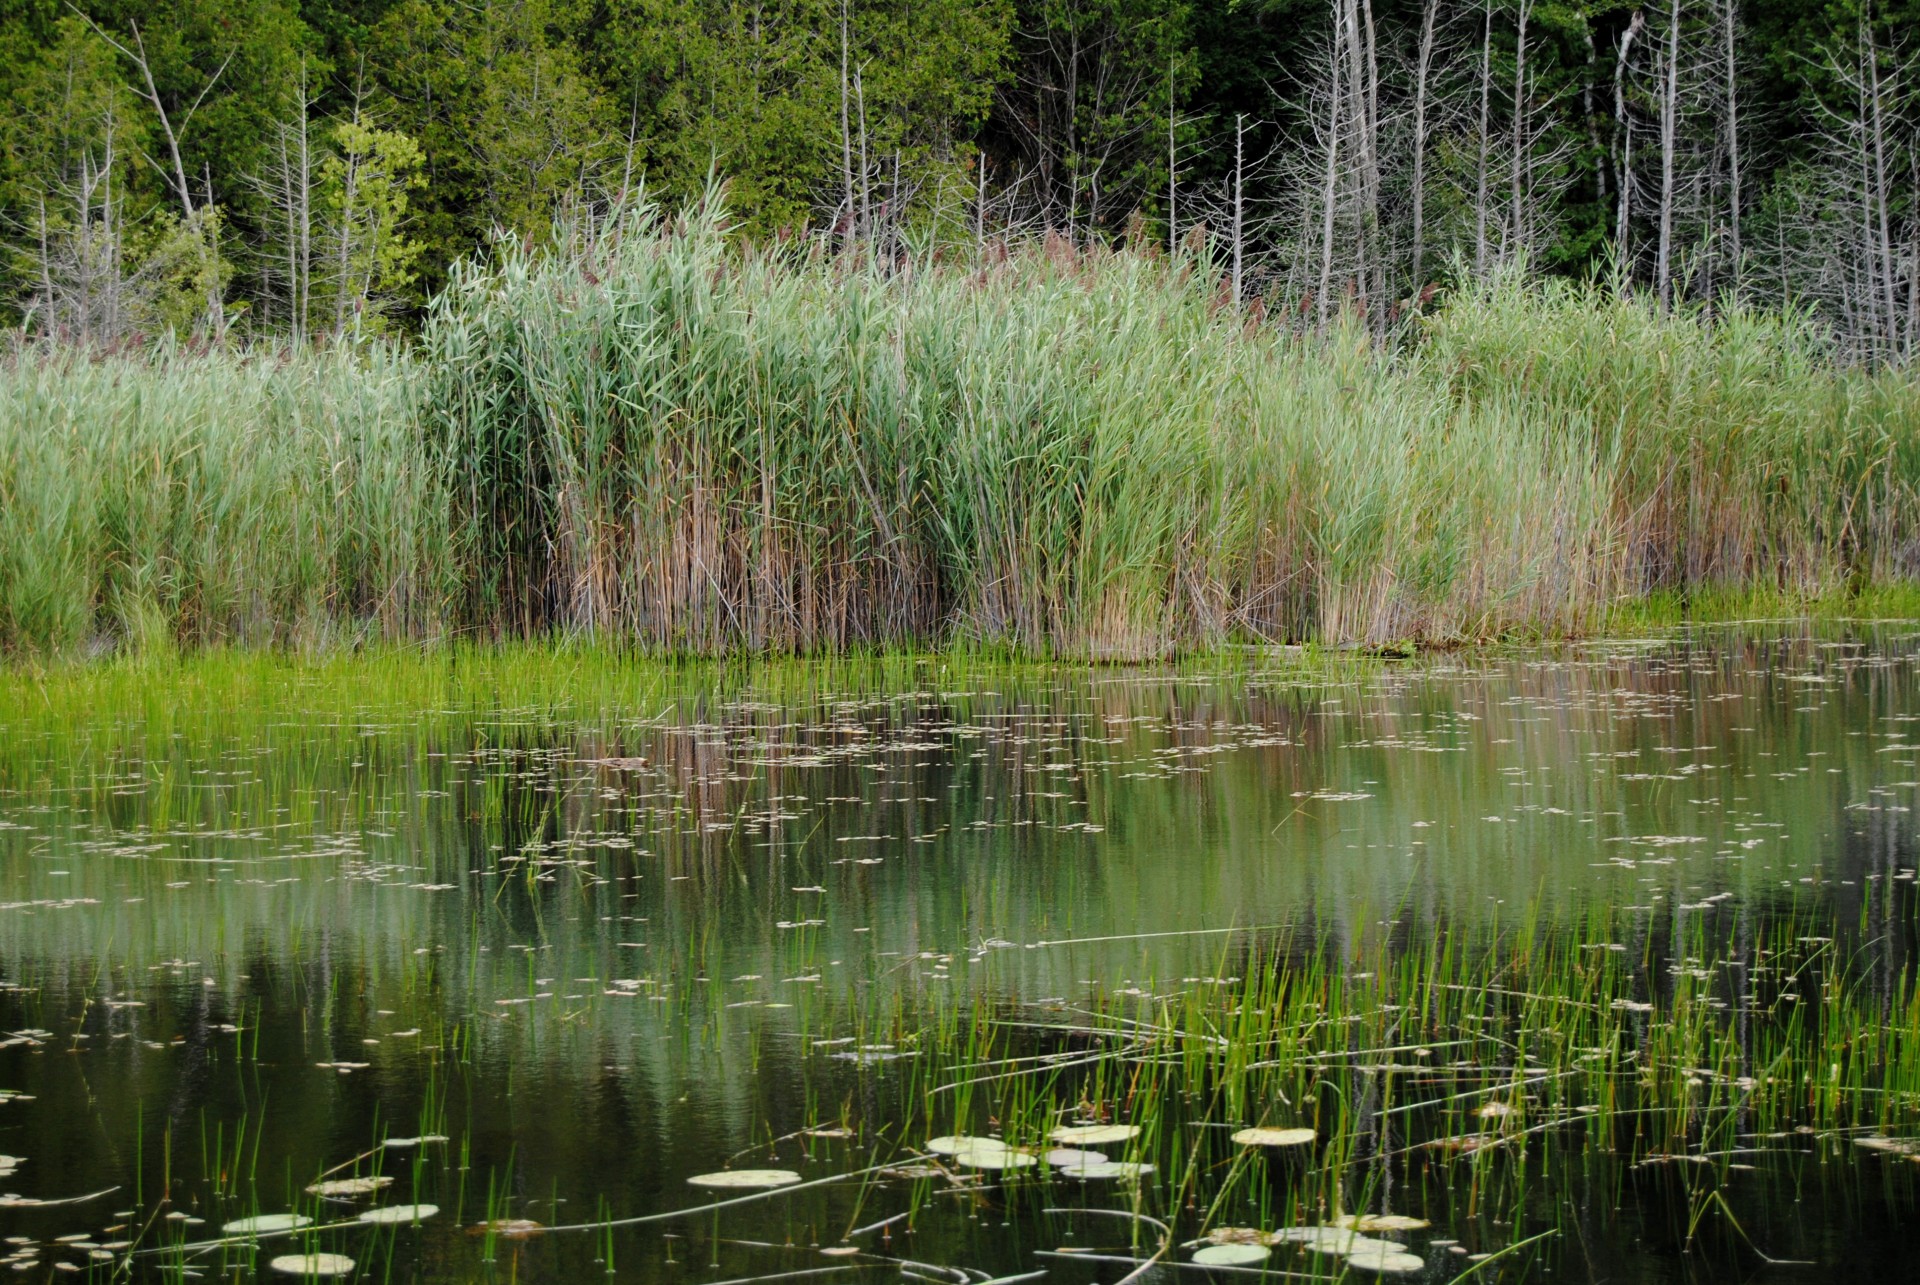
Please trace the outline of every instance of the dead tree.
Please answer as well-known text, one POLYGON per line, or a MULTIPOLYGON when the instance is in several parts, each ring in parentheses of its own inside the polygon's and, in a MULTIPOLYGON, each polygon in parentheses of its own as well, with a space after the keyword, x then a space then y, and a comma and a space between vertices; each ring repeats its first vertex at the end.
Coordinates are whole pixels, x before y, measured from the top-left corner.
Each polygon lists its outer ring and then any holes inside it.
POLYGON ((1723 84, 1721 105, 1727 166, 1728 186, 1726 205, 1731 284, 1731 294, 1738 301, 1743 257, 1742 234, 1742 213, 1744 201, 1740 128, 1737 55, 1738 37, 1738 0, 1717 0, 1720 8, 1723 84))
POLYGON ((1410 232, 1411 260, 1410 284, 1416 293, 1424 287, 1424 259, 1426 240, 1425 216, 1427 147, 1430 134, 1430 95, 1438 40, 1440 0, 1424 0, 1416 61, 1411 148, 1411 228, 1410 232))
POLYGON ((276 308, 289 336, 298 344, 310 337, 315 253, 315 195, 321 155, 313 137, 312 102, 303 63, 296 97, 286 118, 273 124, 268 166, 248 179, 271 214, 263 224, 259 274, 266 300, 276 308))
POLYGON ((130 61, 141 77, 137 91, 153 110, 167 148, 168 165, 153 164, 181 208, 183 224, 197 232, 205 246, 208 287, 207 319, 210 332, 216 340, 225 335, 225 309, 218 267, 217 218, 209 182, 205 190, 206 201, 197 203, 182 154, 182 141, 200 107, 223 76, 232 59, 232 52, 207 79, 176 124, 157 86, 138 23, 129 20, 131 47, 114 39, 90 17, 78 10, 74 10, 104 42, 130 61))
POLYGON ((1680 106, 1679 91, 1679 64, 1682 11, 1681 0, 1670 0, 1666 50, 1663 63, 1659 113, 1661 175, 1658 210, 1658 232, 1655 275, 1657 293, 1662 308, 1671 308, 1673 301, 1672 279, 1673 257, 1672 251, 1676 172, 1677 132, 1680 106))
POLYGON ((1475 233, 1474 268, 1476 277, 1485 277, 1488 268, 1489 172, 1491 138, 1492 42, 1493 0, 1483 0, 1483 17, 1481 51, 1479 70, 1479 107, 1478 111, 1476 181, 1474 205, 1475 233))
POLYGON ((1624 266, 1631 262, 1630 224, 1634 186, 1633 153, 1633 118, 1629 111, 1627 95, 1631 54, 1635 41, 1645 28, 1644 14, 1635 8, 1620 40, 1614 76, 1615 126, 1615 157, 1614 166, 1617 203, 1614 236, 1615 252, 1624 266))

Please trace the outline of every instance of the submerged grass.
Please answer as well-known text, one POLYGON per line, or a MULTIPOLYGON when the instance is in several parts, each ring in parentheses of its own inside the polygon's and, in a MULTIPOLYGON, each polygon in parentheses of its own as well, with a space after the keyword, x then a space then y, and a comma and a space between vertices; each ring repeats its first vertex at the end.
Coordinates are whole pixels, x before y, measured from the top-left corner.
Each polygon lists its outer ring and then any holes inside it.
POLYGON ((1910 971, 1880 977, 1835 942, 1861 929, 1798 910, 1762 922, 1743 914, 1678 916, 1668 926, 1599 906, 1573 925, 1521 908, 1513 926, 1340 948, 1315 935, 1251 937, 1232 952, 1235 973, 1150 992, 1113 990, 1068 1009, 1031 1006, 1016 1014, 979 1013, 947 1040, 922 1040, 920 1116, 928 1135, 991 1131, 1015 1145, 1041 1146, 1060 1121, 1122 1121, 1142 1128, 1124 1156, 1156 1165, 1154 1207, 1192 1236, 1238 1239, 1221 1228, 1248 1222, 1261 1231, 1323 1224, 1346 1213, 1435 1213, 1435 1204, 1456 1203, 1454 1239, 1508 1226, 1510 1242, 1535 1234, 1570 1193, 1551 1170, 1586 1151, 1605 1155, 1625 1173, 1672 1172, 1694 1206, 1691 1235, 1744 1239, 1723 1194, 1762 1181, 1743 1177, 1780 1157, 1873 1154, 1898 1167, 1920 1159, 1920 991, 1910 971), (1228 1135, 1246 1125, 1311 1128, 1310 1147, 1246 1148, 1228 1135))
POLYGON ((1570 285, 1497 284, 1450 301, 1404 350, 1383 354, 1358 330, 1307 340, 1219 306, 1196 263, 1044 245, 969 262, 878 264, 732 245, 716 207, 671 223, 642 207, 543 251, 508 247, 496 265, 457 273, 415 350, 87 357, 23 349, 0 369, 0 646, 16 654, 222 642, 314 644, 556 632, 683 653, 968 645, 1100 658, 1159 655, 1238 642, 1425 642, 1589 631, 1644 594, 1831 596, 1913 581, 1920 524, 1920 387, 1911 373, 1868 375, 1824 366, 1814 339, 1790 323, 1739 314, 1710 324, 1570 285))

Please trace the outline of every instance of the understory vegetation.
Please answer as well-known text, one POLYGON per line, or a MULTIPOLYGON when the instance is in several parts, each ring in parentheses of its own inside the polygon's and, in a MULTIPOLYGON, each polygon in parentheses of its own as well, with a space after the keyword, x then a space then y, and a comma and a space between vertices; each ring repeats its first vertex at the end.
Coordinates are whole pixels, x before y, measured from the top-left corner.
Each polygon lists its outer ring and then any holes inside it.
POLYGON ((1387 347, 1360 320, 1312 337, 1230 305, 1202 260, 1034 241, 964 259, 741 247, 712 203, 668 221, 647 206, 455 272, 415 344, 94 353, 26 345, 0 366, 0 646, 16 656, 202 644, 300 645, 558 633, 666 651, 831 650, 972 643, 1104 658, 1138 658, 1240 642, 1425 643, 1587 630, 1645 595, 1844 595, 1920 573, 1920 383, 1911 372, 1843 369, 1792 316, 1674 311, 1597 286, 1509 277, 1450 297, 1387 347))

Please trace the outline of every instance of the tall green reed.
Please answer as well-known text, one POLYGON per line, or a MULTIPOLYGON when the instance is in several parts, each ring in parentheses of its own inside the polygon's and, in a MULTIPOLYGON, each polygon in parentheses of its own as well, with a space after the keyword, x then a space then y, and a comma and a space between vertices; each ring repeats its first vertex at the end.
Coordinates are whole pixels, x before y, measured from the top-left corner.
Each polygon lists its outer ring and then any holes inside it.
POLYGON ((1837 371, 1794 318, 1669 316, 1592 287, 1500 281, 1450 301, 1401 347, 1382 351, 1359 327, 1309 339, 1219 305, 1200 262, 1044 243, 971 259, 834 257, 811 245, 740 245, 716 200, 672 219, 641 203, 546 246, 503 245, 494 261, 457 269, 413 350, 108 358, 19 350, 0 369, 0 647, 56 653, 109 644, 298 642, 565 633, 683 652, 813 651, 969 643, 1128 659, 1244 641, 1438 641, 1593 628, 1617 602, 1652 591, 1834 593, 1915 576, 1920 387, 1911 374, 1837 371))

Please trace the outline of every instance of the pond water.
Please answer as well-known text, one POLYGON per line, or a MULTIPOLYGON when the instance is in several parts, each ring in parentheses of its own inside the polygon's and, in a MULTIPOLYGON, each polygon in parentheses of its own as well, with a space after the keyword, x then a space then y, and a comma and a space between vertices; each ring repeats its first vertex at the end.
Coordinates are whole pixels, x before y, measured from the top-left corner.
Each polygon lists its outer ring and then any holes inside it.
POLYGON ((913 661, 740 671, 585 658, 242 662, 12 680, 0 711, 0 1231, 23 1279, 269 1279, 282 1267, 386 1281, 888 1281, 1277 1279, 1803 1281, 1909 1277, 1920 1146, 1920 1010, 1915 1004, 1914 812, 1920 793, 1920 634, 1898 625, 1773 628, 1385 664, 1251 659, 1230 669, 990 668, 913 661), (1122 1127, 1086 1176, 1047 1161, 1052 1127, 1122 1127), (1403 1216, 1361 1230, 1388 1249, 1302 1243, 1342 1212, 1403 1216), (1191 1264, 1209 1238, 1261 1242, 1238 1269, 1191 1264), (793 1190, 691 1185, 690 1177, 785 1170, 793 1190), (1245 1147, 1231 1135, 1249 1125, 1305 1130, 1305 1142, 1245 1147), (240 1222, 285 1213, 315 1220, 291 1236, 240 1222), (929 1153, 928 1140, 957 1133, 991 1141, 929 1153))

